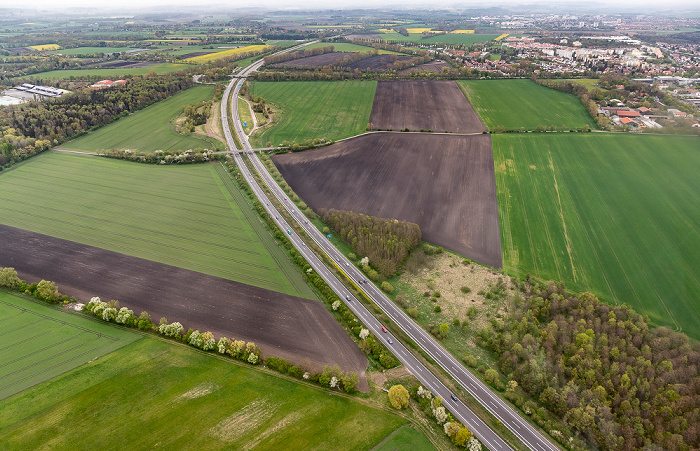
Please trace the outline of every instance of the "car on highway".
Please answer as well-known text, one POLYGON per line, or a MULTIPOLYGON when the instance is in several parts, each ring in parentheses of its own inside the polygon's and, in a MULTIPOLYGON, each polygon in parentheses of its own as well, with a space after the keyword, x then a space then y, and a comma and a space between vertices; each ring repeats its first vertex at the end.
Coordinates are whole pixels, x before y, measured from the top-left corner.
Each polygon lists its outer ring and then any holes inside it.
POLYGON ((458 398, 453 394, 451 394, 451 399, 456 402, 458 401, 458 398))
POLYGON ((393 340, 392 342, 391 337, 390 339, 388 336, 387 341, 389 344, 393 344, 393 340))
POLYGON ((363 281, 366 285, 368 282, 365 278, 363 281))
POLYGON ((346 295, 346 300, 349 301, 351 300, 349 295, 346 295))
POLYGON ((287 231, 288 235, 291 235, 291 230, 288 229, 287 231))
POLYGON ((386 328, 384 326, 380 329, 382 329, 382 332, 386 333, 388 332, 386 328))

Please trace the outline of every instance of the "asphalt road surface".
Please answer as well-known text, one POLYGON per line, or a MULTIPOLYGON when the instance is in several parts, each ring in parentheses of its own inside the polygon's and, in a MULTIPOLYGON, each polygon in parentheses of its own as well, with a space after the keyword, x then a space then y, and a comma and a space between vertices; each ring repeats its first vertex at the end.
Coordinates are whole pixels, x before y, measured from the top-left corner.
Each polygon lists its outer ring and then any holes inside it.
MULTIPOLYGON (((366 276, 338 251, 316 227, 307 220, 303 214, 274 181, 250 146, 237 114, 238 92, 243 83, 243 78, 234 78, 225 91, 221 106, 222 123, 229 148, 236 149, 228 121, 229 110, 228 103, 229 95, 233 88, 232 122, 246 154, 269 189, 295 220, 346 276, 417 344, 456 381, 530 449, 541 451, 553 451, 559 449, 526 421, 451 355, 429 334, 419 326, 372 283, 365 283, 366 276)), ((271 203, 248 169, 240 152, 233 152, 235 161, 257 197, 282 230, 291 232, 287 237, 309 263, 374 335, 378 337, 426 388, 443 399, 443 405, 461 422, 465 425, 491 450, 511 450, 510 446, 467 407, 431 372, 390 333, 382 333, 382 325, 345 287, 304 243, 271 203)), ((265 62, 261 60, 249 66, 238 75, 244 77, 258 69, 265 62)), ((300 45, 284 52, 296 50, 300 45)))

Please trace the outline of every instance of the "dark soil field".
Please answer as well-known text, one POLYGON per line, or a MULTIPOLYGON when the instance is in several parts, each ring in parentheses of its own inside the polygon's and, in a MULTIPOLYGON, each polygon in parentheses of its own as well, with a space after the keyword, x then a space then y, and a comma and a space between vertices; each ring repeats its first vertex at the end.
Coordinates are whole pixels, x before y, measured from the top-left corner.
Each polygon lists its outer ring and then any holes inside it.
POLYGON ((280 63, 273 65, 272 67, 303 68, 317 68, 339 63, 346 57, 352 55, 352 53, 346 52, 331 52, 333 53, 328 53, 301 58, 280 63))
POLYGON ((443 68, 450 68, 450 65, 444 61, 440 60, 436 60, 420 65, 404 69, 398 72, 400 74, 407 74, 423 72, 432 72, 437 73, 441 72, 443 68))
POLYGON ((501 268, 501 249, 494 166, 490 135, 440 135, 405 133, 373 133, 346 140, 322 149, 275 156, 273 160, 286 180, 298 195, 312 208, 333 208, 358 212, 378 217, 399 219, 419 224, 424 240, 444 247, 481 263, 501 268))
POLYGON ((409 56, 388 54, 383 54, 370 57, 353 63, 346 66, 345 67, 352 70, 356 69, 363 70, 380 71, 389 70, 391 65, 396 61, 409 60, 413 57, 409 56))
POLYGON ((149 61, 144 62, 124 61, 116 61, 103 64, 98 67, 105 68, 132 68, 147 67, 158 64, 160 63, 156 62, 147 62, 149 61))
POLYGON ((200 52, 193 52, 185 54, 180 55, 176 58, 179 59, 184 59, 191 58, 199 56, 208 55, 216 52, 210 52, 202 51, 200 52))
POLYGON ((429 130, 436 132, 465 133, 480 133, 487 130, 455 81, 380 81, 377 87, 370 119, 370 124, 372 129, 408 130, 412 131, 429 130))
POLYGON ((218 338, 222 336, 255 342, 262 350, 264 356, 278 356, 317 370, 326 365, 338 364, 344 371, 356 371, 361 379, 361 386, 368 387, 364 375, 367 364, 367 359, 321 302, 295 297, 208 275, 7 226, 0 224, 0 267, 14 267, 22 278, 30 282, 37 282, 43 279, 55 281, 61 293, 73 296, 85 302, 97 295, 104 301, 115 299, 138 315, 143 310, 148 311, 156 324, 161 317, 167 317, 169 322, 180 321, 184 327, 212 332, 218 338))

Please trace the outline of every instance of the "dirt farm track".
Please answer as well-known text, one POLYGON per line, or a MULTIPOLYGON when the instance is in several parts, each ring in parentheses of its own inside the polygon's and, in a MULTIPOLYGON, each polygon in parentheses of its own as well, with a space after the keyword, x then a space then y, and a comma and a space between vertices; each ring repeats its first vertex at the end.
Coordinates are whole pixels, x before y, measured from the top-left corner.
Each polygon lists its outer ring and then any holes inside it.
POLYGON ((338 364, 344 371, 356 371, 361 378, 360 389, 368 388, 364 373, 367 365, 367 359, 321 302, 295 297, 208 275, 3 225, 0 226, 0 267, 14 267, 22 278, 30 282, 37 282, 43 279, 55 281, 61 293, 74 296, 85 302, 97 295, 104 301, 115 299, 138 315, 143 310, 148 311, 156 324, 161 317, 167 317, 169 322, 180 321, 184 327, 212 332, 218 338, 222 336, 255 342, 262 350, 264 356, 277 356, 319 370, 325 365, 338 364))
POLYGON ((382 132, 363 135, 321 149, 275 156, 273 160, 285 179, 299 196, 313 209, 330 208, 353 211, 374 216, 410 221, 419 224, 424 240, 444 247, 484 264, 501 268, 501 250, 493 156, 490 135, 457 135, 382 132))

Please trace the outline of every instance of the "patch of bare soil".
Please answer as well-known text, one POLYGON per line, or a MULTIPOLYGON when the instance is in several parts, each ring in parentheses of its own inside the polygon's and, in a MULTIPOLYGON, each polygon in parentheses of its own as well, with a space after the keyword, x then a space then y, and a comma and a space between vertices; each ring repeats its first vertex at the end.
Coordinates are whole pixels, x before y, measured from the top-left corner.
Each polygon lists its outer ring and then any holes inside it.
POLYGON ((494 167, 490 135, 440 135, 405 133, 373 133, 346 140, 325 148, 275 156, 273 160, 281 173, 294 190, 312 209, 329 208, 348 210, 379 217, 404 220, 419 224, 424 240, 446 248, 489 266, 500 267, 502 263, 494 167))
POLYGON ((487 130, 477 114, 455 81, 379 81, 377 88, 370 117, 370 129, 419 131, 423 130, 437 132, 464 133, 480 133, 487 130))
POLYGON ((14 267, 22 278, 31 283, 44 279, 54 281, 61 292, 85 301, 96 295, 105 300, 115 299, 138 314, 147 310, 156 324, 161 316, 182 323, 184 327, 212 332, 217 338, 223 336, 255 342, 261 349, 264 356, 278 356, 317 371, 328 365, 338 364, 344 371, 356 371, 360 377, 360 389, 368 389, 364 374, 367 366, 366 357, 321 302, 304 299, 168 265, 7 226, 0 224, 0 267, 14 267))
POLYGON ((346 65, 347 69, 353 69, 377 71, 389 70, 392 65, 397 61, 409 60, 413 57, 405 55, 385 54, 374 56, 346 65))

